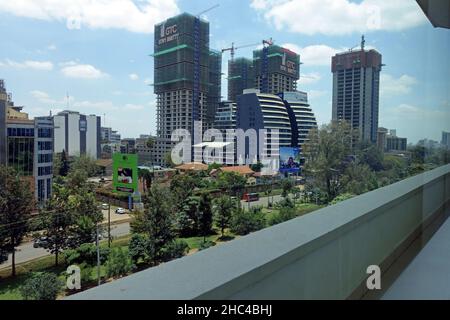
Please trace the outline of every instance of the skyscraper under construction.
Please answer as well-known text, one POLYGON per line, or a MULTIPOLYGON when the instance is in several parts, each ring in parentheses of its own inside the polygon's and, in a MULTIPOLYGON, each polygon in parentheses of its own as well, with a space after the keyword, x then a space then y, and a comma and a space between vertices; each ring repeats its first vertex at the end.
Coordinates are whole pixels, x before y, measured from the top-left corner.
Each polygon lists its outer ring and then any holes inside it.
POLYGON ((154 91, 157 96, 157 137, 155 147, 155 158, 158 163, 163 164, 174 143, 171 140, 171 134, 176 129, 188 129, 192 135, 194 121, 202 121, 203 130, 212 126, 216 109, 220 101, 221 53, 209 49, 209 22, 184 12, 159 24, 155 25, 154 50, 154 91))
POLYGON ((258 89, 262 93, 277 94, 283 92, 292 92, 296 91, 297 87, 296 83, 299 78, 300 68, 300 56, 291 50, 276 45, 270 44, 261 49, 253 51, 253 59, 241 58, 234 59, 229 61, 228 76, 228 100, 233 102, 237 101, 236 97, 242 94, 244 89, 254 88, 258 89))

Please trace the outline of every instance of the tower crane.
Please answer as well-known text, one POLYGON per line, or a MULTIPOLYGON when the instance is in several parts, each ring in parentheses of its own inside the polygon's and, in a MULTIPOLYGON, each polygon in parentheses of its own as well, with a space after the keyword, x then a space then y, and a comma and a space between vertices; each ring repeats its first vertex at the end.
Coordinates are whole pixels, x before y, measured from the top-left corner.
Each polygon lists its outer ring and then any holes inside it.
POLYGON ((230 48, 224 48, 221 50, 222 52, 223 53, 227 51, 230 51, 231 59, 232 62, 234 59, 235 51, 238 49, 250 47, 258 45, 260 43, 255 43, 251 44, 243 45, 235 47, 233 42, 230 48))

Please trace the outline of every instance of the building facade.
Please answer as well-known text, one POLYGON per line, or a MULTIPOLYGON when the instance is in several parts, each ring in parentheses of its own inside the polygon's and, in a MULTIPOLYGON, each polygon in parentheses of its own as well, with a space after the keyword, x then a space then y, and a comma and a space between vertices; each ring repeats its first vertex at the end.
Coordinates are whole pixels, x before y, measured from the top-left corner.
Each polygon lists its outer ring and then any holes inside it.
POLYGON ((101 117, 94 115, 84 115, 74 111, 68 111, 66 110, 59 113, 53 117, 55 128, 55 137, 54 141, 55 145, 54 153, 60 153, 64 150, 70 156, 76 156, 85 155, 95 159, 101 158, 101 117))
POLYGON ((450 132, 447 132, 443 131, 442 134, 441 145, 446 148, 450 148, 450 132))
POLYGON ((245 89, 254 88, 255 86, 255 77, 253 63, 253 59, 243 58, 237 58, 228 62, 228 101, 236 102, 237 96, 242 94, 245 89))
POLYGON ((265 93, 261 93, 257 90, 252 91, 247 89, 243 94, 237 97, 236 128, 245 131, 253 128, 258 135, 260 130, 265 130, 266 132, 263 137, 258 137, 258 142, 256 146, 252 146, 249 141, 245 140, 244 154, 238 154, 237 159, 238 163, 254 163, 262 157, 279 157, 279 147, 290 147, 298 141, 292 141, 292 134, 291 121, 287 110, 283 101, 279 96, 265 93), (256 147, 256 156, 251 150, 256 147))
POLYGON ((229 101, 222 101, 219 105, 215 115, 214 125, 213 127, 224 132, 228 129, 236 129, 236 114, 237 104, 233 102, 229 101))
POLYGON ((289 113, 291 118, 291 126, 293 129, 293 135, 294 139, 293 142, 294 146, 297 140, 297 144, 301 151, 302 150, 304 143, 309 141, 308 135, 309 135, 311 129, 317 128, 317 121, 313 111, 308 102, 308 97, 306 92, 296 91, 298 92, 285 92, 278 94, 283 101, 289 113))
POLYGON ((190 14, 184 13, 155 25, 154 52, 154 92, 157 96, 157 137, 154 148, 157 164, 164 164, 166 156, 171 150, 174 144, 171 140, 171 133, 177 129, 185 129, 192 133, 194 121, 202 121, 203 130, 212 127, 215 112, 220 101, 221 53, 209 49, 209 23, 190 14))
POLYGON ((121 135, 116 131, 112 130, 112 128, 108 127, 101 127, 101 139, 102 143, 120 143, 121 139, 121 135))
POLYGON ((253 66, 255 77, 255 88, 259 89, 261 93, 277 94, 283 92, 293 92, 297 90, 297 80, 299 79, 300 69, 300 56, 291 50, 275 45, 271 45, 267 47, 253 52, 253 66))
POLYGON ((51 197, 52 192, 53 172, 53 150, 54 126, 52 117, 37 117, 33 119, 29 119, 28 114, 22 111, 23 107, 15 106, 11 99, 10 95, 6 94, 5 86, 3 80, 0 83, 0 117, 1 121, 0 126, 0 141, 2 141, 2 147, 0 150, 0 163, 12 168, 24 179, 29 181, 31 189, 38 203, 41 204, 51 197))
POLYGON ((375 50, 364 50, 364 38, 360 50, 340 53, 332 57, 333 88, 332 109, 332 120, 345 120, 355 129, 359 131, 359 139, 376 143, 377 139, 379 112, 379 90, 380 74, 382 67, 382 55, 375 50))

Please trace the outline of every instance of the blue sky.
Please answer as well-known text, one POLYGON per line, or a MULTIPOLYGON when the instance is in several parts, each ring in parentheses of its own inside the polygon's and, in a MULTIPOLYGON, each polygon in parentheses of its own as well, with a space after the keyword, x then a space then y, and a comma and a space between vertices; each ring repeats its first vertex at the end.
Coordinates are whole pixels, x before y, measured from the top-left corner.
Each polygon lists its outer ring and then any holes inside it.
MULTIPOLYGON (((380 104, 380 126, 396 129, 399 136, 408 137, 411 143, 425 137, 440 140, 441 130, 450 131, 449 61, 450 43, 450 30, 433 28, 414 1, 407 0, 385 1, 367 0, 361 1, 339 0, 134 0, 68 0, 64 1, 34 0, 11 1, 0 0, 0 27, 3 31, 0 46, 0 78, 5 79, 8 91, 12 92, 15 103, 26 107, 24 111, 33 116, 46 114, 67 108, 67 99, 70 109, 89 114, 105 115, 104 123, 119 131, 123 137, 135 137, 142 133, 155 133, 156 121, 156 107, 153 89, 150 85, 153 81, 153 60, 148 55, 153 52, 153 25, 172 15, 182 12, 198 13, 218 3, 219 7, 202 16, 210 22, 211 48, 218 49, 230 46, 233 41, 237 46, 253 43, 272 37, 276 44, 287 46, 301 55, 302 64, 299 89, 308 92, 311 105, 320 123, 327 123, 331 118, 332 77, 330 69, 331 55, 359 45, 361 34, 365 33, 366 45, 382 53, 385 66, 382 73, 380 104)), ((236 56, 251 56, 253 48, 237 50, 236 56)), ((226 61, 230 56, 224 54, 223 71, 227 68, 226 61)), ((223 95, 226 96, 226 80, 223 76, 223 95)))

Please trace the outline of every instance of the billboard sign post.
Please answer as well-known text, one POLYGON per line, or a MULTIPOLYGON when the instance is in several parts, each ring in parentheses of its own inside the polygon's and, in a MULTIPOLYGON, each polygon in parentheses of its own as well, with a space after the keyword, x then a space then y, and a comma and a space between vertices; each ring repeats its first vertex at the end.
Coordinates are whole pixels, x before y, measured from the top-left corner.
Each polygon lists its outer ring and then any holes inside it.
POLYGON ((131 195, 138 190, 138 177, 137 166, 138 160, 136 154, 130 154, 114 153, 113 156, 113 182, 114 192, 118 192, 131 195))
POLYGON ((293 173, 298 175, 300 172, 300 149, 297 147, 281 147, 279 148, 280 156, 280 164, 279 168, 280 173, 289 174, 289 173, 293 173))

